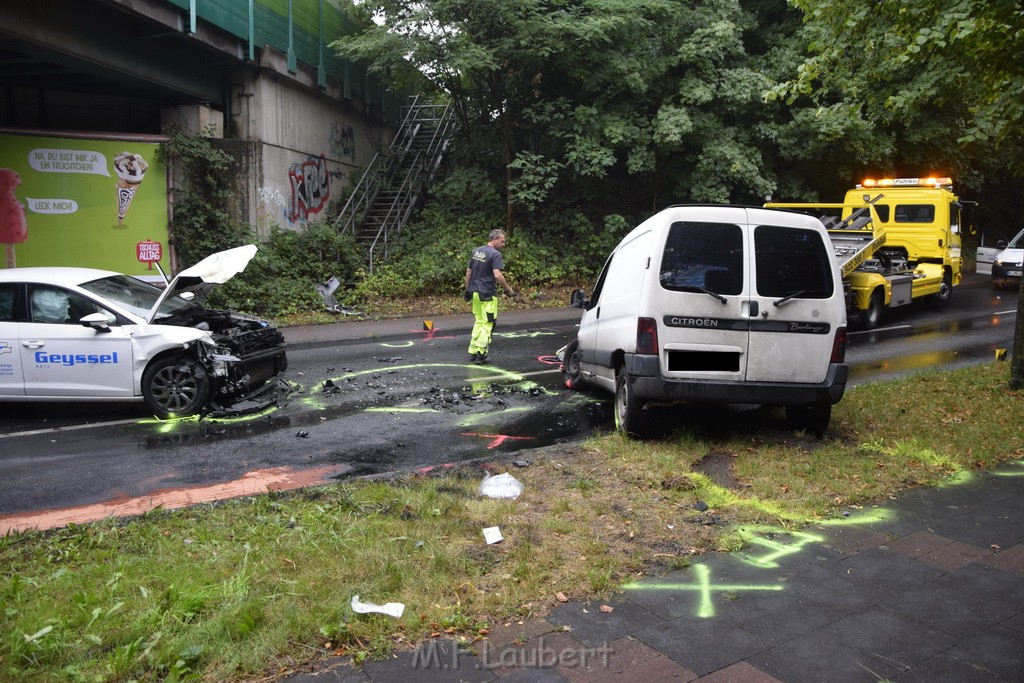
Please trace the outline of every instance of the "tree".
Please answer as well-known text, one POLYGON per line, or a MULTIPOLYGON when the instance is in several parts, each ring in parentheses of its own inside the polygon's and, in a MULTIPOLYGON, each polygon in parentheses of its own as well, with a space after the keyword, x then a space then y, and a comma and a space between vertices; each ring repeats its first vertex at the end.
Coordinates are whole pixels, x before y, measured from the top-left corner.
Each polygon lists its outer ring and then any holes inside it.
MULTIPOLYGON (((816 102, 845 107, 849 121, 870 121, 897 131, 897 156, 904 164, 921 166, 943 161, 951 173, 969 185, 980 182, 987 173, 1024 180, 1024 138, 1019 134, 1024 124, 1024 110, 1020 106, 1024 90, 1024 11, 1017 0, 914 0, 881 0, 871 3, 848 0, 792 0, 803 11, 810 54, 794 79, 775 88, 771 95, 793 102, 805 95, 816 102)), ((1024 388, 1024 318, 1017 316, 1010 385, 1014 389, 1024 388)), ((1024 299, 1017 308, 1024 311, 1024 299)))
POLYGON ((807 143, 789 144, 782 104, 766 105, 760 95, 802 56, 785 41, 799 28, 799 16, 779 0, 549 0, 378 0, 360 5, 360 11, 373 14, 381 22, 361 34, 343 38, 333 45, 345 57, 367 61, 387 79, 411 66, 453 101, 462 127, 459 144, 462 162, 502 179, 508 226, 557 211, 560 206, 585 207, 599 225, 602 215, 647 212, 671 201, 758 202, 782 185, 798 184, 793 172, 782 182, 778 168, 789 169, 807 143))

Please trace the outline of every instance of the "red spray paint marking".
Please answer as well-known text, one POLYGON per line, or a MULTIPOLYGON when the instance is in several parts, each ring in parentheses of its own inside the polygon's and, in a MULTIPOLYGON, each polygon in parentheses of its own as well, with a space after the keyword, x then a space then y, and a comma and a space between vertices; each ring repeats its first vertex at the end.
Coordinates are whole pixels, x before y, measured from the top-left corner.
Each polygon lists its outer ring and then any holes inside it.
POLYGON ((423 330, 409 330, 410 333, 424 332, 425 334, 424 340, 443 339, 452 339, 452 336, 437 336, 438 330, 434 328, 433 321, 427 320, 423 320, 423 330))
POLYGON ((493 449, 501 445, 506 441, 511 440, 534 440, 536 437, 521 437, 506 435, 492 434, 462 433, 462 435, 467 436, 481 437, 491 439, 491 442, 488 444, 487 449, 493 449))

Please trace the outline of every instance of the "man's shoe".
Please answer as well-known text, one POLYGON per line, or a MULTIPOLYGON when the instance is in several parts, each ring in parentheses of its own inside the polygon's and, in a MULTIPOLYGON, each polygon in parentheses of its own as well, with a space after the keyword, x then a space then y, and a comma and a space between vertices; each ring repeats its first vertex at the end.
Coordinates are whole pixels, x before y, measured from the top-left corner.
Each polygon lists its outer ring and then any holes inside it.
POLYGON ((469 361, 473 363, 477 363, 478 359, 481 354, 475 353, 470 353, 469 356, 469 361))
POLYGON ((479 364, 487 364, 490 362, 489 361, 486 354, 482 353, 478 354, 478 358, 476 362, 479 364))

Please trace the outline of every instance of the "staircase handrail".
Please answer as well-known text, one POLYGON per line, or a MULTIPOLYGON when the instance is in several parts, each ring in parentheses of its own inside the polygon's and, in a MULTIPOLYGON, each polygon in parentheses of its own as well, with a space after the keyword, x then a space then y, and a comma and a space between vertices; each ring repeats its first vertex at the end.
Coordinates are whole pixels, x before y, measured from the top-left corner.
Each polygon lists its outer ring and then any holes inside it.
POLYGON ((415 112, 418 111, 417 105, 420 95, 411 96, 412 102, 406 108, 406 114, 395 137, 382 157, 381 153, 376 153, 360 179, 353 188, 349 198, 336 219, 333 226, 339 233, 343 234, 354 227, 360 208, 365 209, 369 207, 380 188, 382 175, 386 177, 390 164, 385 165, 385 161, 393 162, 395 145, 404 137, 415 112), (339 229, 338 225, 347 215, 347 220, 339 229))
POLYGON ((415 157, 385 216, 369 249, 369 273, 373 273, 374 253, 383 236, 383 246, 386 257, 392 222, 397 226, 397 237, 410 213, 418 195, 416 191, 418 179, 422 172, 424 166, 421 160, 422 152, 417 152, 415 157), (406 207, 404 214, 398 215, 404 203, 406 207))

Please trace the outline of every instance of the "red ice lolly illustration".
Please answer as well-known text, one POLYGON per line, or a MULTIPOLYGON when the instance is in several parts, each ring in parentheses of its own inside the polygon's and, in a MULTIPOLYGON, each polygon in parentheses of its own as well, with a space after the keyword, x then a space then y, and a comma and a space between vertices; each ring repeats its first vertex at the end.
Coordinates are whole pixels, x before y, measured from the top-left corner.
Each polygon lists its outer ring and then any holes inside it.
POLYGON ((6 260, 6 268, 16 268, 15 251, 14 245, 26 241, 27 237, 27 224, 25 208, 15 195, 15 189, 21 182, 21 176, 12 169, 0 168, 0 244, 5 244, 6 260))

